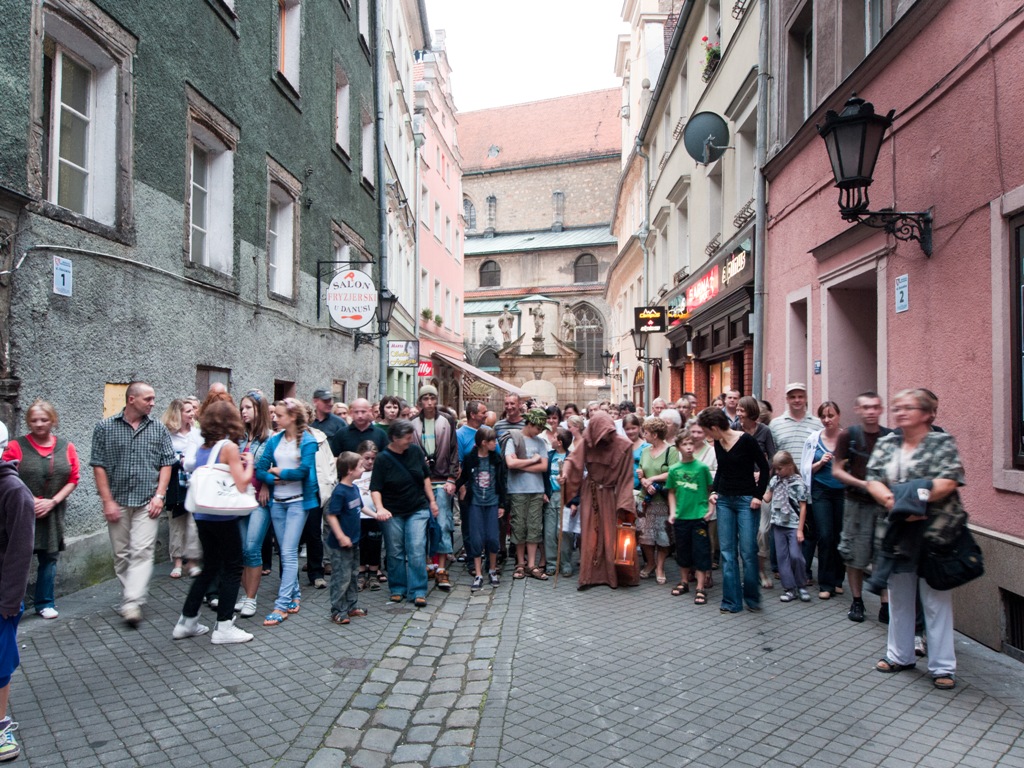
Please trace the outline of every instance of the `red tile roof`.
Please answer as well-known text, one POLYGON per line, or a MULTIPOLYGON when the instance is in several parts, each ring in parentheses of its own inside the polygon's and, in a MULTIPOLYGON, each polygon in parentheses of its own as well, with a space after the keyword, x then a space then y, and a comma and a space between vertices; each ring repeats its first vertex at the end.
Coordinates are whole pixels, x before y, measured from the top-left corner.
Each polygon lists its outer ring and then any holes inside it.
POLYGON ((621 153, 621 91, 616 88, 458 114, 458 131, 464 171, 483 170, 565 159, 573 159, 621 153))

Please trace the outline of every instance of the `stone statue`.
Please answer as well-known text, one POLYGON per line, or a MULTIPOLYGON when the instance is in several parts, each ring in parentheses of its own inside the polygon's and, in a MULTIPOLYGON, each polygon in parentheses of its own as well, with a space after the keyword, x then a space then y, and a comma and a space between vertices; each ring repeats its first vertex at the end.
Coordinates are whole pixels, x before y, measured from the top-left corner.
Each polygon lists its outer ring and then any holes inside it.
POLYGON ((536 338, 543 335, 543 327, 545 316, 542 306, 533 307, 529 310, 529 314, 533 317, 536 338))
POLYGON ((509 309, 509 305, 505 304, 503 310, 498 320, 498 326, 503 338, 503 343, 507 345, 511 342, 511 333, 514 322, 514 318, 509 309))
POLYGON ((577 325, 577 320, 575 316, 566 302, 562 307, 561 329, 563 334, 564 340, 571 342, 575 342, 575 332, 577 325))

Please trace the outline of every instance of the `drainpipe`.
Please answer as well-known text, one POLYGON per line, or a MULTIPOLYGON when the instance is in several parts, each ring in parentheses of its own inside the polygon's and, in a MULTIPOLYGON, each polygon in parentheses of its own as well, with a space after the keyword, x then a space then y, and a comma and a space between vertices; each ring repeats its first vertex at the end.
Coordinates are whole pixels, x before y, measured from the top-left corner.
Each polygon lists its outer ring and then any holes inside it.
POLYGON ((763 170, 767 157, 768 73, 769 17, 768 0, 760 0, 759 6, 760 20, 756 141, 755 220, 754 300, 751 333, 753 337, 753 369, 752 382, 753 396, 762 398, 764 356, 764 318, 766 239, 766 181, 763 170))
MULTIPOLYGON (((388 233, 387 210, 386 159, 384 116, 386 68, 384 38, 383 2, 379 0, 374 5, 374 74, 375 82, 374 97, 376 114, 375 121, 376 160, 375 179, 378 206, 379 240, 379 291, 383 292, 388 282, 388 233)), ((382 334, 379 340, 379 349, 378 393, 381 398, 386 394, 388 367, 388 337, 382 334)))
MULTIPOLYGON (((642 269, 643 295, 643 306, 648 306, 650 302, 649 285, 649 251, 646 241, 649 233, 650 223, 650 203, 648 190, 650 185, 650 157, 643 150, 641 139, 638 135, 635 146, 636 154, 644 160, 644 185, 643 190, 644 216, 640 231, 637 234, 643 256, 642 269)), ((644 392, 644 405, 645 411, 649 412, 651 407, 651 393, 652 389, 651 374, 652 367, 645 363, 644 392)))
MULTIPOLYGON (((420 258, 420 209, 419 205, 421 196, 419 191, 420 185, 420 150, 424 141, 416 131, 415 117, 413 124, 414 146, 414 185, 411 193, 414 198, 414 202, 411 206, 414 220, 413 230, 414 234, 414 307, 413 316, 414 338, 419 342, 421 335, 420 325, 421 297, 419 288, 421 271, 420 258)), ((417 358, 417 366, 414 372, 412 402, 418 402, 419 388, 419 371, 417 358)))

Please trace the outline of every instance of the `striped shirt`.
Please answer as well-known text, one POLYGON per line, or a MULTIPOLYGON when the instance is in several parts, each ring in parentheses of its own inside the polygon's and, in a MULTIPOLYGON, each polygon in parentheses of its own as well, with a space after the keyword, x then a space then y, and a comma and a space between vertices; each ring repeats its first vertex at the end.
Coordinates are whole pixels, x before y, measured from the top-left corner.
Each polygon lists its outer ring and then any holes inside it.
POLYGON ((819 419, 807 413, 802 420, 795 420, 787 410, 783 415, 772 420, 770 426, 777 450, 784 450, 790 453, 794 460, 799 463, 804 444, 809 436, 815 431, 823 429, 822 423, 819 419))
POLYGON ((141 506, 149 502, 156 492, 160 468, 172 465, 177 461, 170 434, 163 424, 144 415, 137 430, 123 419, 124 411, 98 422, 93 432, 90 465, 103 468, 106 472, 112 497, 119 505, 126 507, 141 506))

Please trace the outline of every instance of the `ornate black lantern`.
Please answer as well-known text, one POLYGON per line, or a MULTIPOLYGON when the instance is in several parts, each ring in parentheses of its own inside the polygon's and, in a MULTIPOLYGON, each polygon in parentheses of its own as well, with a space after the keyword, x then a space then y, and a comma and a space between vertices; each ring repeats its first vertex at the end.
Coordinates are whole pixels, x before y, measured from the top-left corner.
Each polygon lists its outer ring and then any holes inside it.
POLYGON ((355 337, 355 349, 359 349, 359 345, 372 343, 375 339, 386 337, 389 333, 389 329, 394 309, 398 301, 398 297, 385 287, 380 291, 377 312, 378 333, 368 333, 356 332, 355 337))
POLYGON ((844 220, 884 229, 899 240, 917 240, 928 257, 932 252, 931 212, 899 212, 888 209, 869 211, 868 187, 872 184, 874 170, 886 130, 890 128, 895 114, 895 109, 883 116, 875 113, 874 106, 853 94, 840 114, 832 110, 827 111, 824 125, 816 127, 827 147, 836 187, 840 190, 839 205, 841 215, 844 220))

